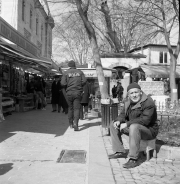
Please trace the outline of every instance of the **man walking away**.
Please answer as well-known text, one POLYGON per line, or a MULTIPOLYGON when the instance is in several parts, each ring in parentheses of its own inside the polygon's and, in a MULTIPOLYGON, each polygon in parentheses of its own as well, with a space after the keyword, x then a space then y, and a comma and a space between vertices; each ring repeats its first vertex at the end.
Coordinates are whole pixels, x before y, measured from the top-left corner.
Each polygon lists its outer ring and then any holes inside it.
POLYGON ((68 105, 68 115, 70 128, 74 128, 74 131, 79 131, 78 126, 80 111, 80 103, 82 98, 83 86, 85 85, 86 81, 86 79, 83 72, 80 70, 76 69, 76 66, 74 61, 72 60, 70 61, 69 61, 68 65, 70 68, 66 71, 64 73, 62 77, 61 82, 62 86, 66 88, 67 99, 68 105))
POLYGON ((132 168, 138 166, 138 161, 140 146, 140 141, 143 140, 150 140, 155 139, 158 133, 157 114, 155 104, 151 97, 147 96, 146 94, 142 92, 140 86, 136 83, 131 83, 128 87, 127 89, 129 100, 125 102, 124 107, 124 108, 114 122, 111 123, 110 127, 112 146, 114 153, 115 154, 109 155, 109 159, 113 159, 126 157, 125 149, 124 149, 121 136, 123 133, 129 135, 129 161, 122 166, 125 168, 132 168))

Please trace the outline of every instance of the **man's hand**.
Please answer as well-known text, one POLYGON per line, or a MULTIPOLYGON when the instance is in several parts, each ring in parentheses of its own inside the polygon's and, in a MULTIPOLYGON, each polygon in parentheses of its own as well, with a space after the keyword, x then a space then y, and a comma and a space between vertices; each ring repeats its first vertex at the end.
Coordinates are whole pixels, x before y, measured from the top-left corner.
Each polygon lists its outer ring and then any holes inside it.
POLYGON ((126 123, 122 123, 120 126, 120 131, 128 126, 127 125, 126 123))
POLYGON ((119 129, 120 123, 120 121, 115 121, 113 124, 115 129, 119 129))

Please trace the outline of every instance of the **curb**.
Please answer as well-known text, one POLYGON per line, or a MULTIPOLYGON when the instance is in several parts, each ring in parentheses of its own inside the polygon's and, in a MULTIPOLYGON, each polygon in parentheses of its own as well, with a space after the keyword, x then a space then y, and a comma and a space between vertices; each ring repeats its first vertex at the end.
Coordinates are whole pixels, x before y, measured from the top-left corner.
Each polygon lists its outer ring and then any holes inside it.
POLYGON ((165 158, 169 160, 171 160, 180 161, 180 147, 176 147, 165 145, 156 144, 157 156, 157 157, 161 158, 165 158))
POLYGON ((95 118, 94 123, 96 123, 96 126, 93 126, 89 128, 89 154, 88 173, 88 177, 86 183, 91 184, 115 184, 114 178, 112 172, 109 160, 108 159, 106 151, 102 137, 100 123, 101 125, 101 119, 99 118, 95 118))

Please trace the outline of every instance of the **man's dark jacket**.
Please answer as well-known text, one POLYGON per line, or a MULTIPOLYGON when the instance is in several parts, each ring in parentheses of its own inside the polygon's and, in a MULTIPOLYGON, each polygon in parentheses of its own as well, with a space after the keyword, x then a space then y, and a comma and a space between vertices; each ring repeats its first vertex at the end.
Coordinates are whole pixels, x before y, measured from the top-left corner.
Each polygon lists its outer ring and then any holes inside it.
POLYGON ((154 138, 156 137, 158 133, 157 114, 156 107, 154 102, 151 97, 150 97, 143 93, 141 100, 131 108, 131 111, 127 110, 130 106, 130 100, 129 100, 125 102, 124 107, 119 116, 117 117, 115 121, 120 121, 120 123, 127 123, 127 127, 128 127, 132 124, 140 124, 150 129, 154 138), (129 120, 130 115, 131 117, 129 120), (130 114, 129 113, 130 111, 130 114))
POLYGON ((71 91, 81 92, 83 91, 83 87, 85 84, 87 80, 86 81, 86 77, 85 77, 83 72, 82 71, 75 68, 71 68, 64 72, 64 73, 61 80, 61 85, 64 87, 66 87, 66 92, 68 93, 69 91, 73 92, 71 91))

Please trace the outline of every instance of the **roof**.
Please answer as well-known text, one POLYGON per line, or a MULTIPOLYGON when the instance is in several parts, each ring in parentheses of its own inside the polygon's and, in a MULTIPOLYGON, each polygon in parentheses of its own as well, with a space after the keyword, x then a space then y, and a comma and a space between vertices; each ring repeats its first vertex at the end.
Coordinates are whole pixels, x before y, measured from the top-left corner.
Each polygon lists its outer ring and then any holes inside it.
POLYGON ((146 58, 146 56, 142 54, 138 54, 126 53, 104 53, 99 55, 101 56, 99 57, 104 58, 136 58, 134 59, 146 58))
MULTIPOLYGON (((148 44, 141 47, 138 47, 131 50, 128 52, 130 53, 141 50, 142 49, 151 48, 149 47, 158 48, 167 48, 167 45, 155 44, 148 44)), ((176 46, 175 45, 171 45, 172 48, 176 48, 176 46)))
MULTIPOLYGON (((157 64, 159 65, 142 65, 140 66, 145 73, 146 78, 147 77, 156 78, 169 78, 170 70, 170 65, 163 65, 157 64)), ((176 78, 180 78, 180 65, 177 65, 176 68, 175 76, 176 78)))
MULTIPOLYGON (((76 67, 77 69, 84 70, 96 70, 96 68, 87 68, 79 67, 80 66, 76 67)), ((103 67, 103 70, 116 71, 118 71, 116 69, 106 68, 103 67)), ((64 68, 64 67, 60 69, 65 70, 69 69, 69 67, 64 68)))

